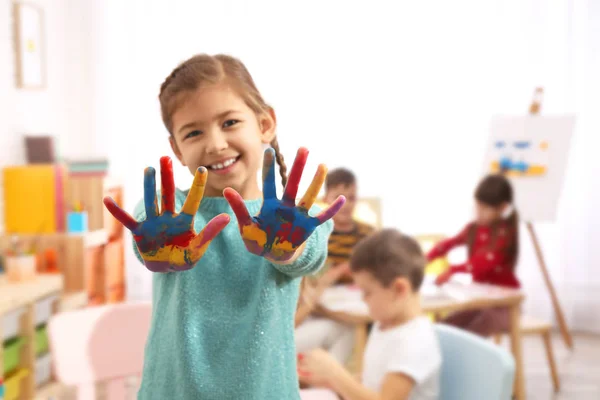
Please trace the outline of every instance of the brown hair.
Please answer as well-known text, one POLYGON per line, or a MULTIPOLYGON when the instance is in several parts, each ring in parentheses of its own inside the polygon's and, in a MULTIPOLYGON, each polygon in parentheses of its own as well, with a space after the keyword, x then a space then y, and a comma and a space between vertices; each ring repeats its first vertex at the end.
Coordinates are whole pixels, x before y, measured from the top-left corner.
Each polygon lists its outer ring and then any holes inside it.
POLYGON ((378 282, 387 287, 396 279, 400 277, 408 278, 415 293, 419 290, 423 281, 426 262, 422 249, 415 239, 403 234, 395 229, 388 228, 375 232, 361 240, 355 247, 350 259, 350 266, 353 272, 362 271, 368 271, 378 282))
MULTIPOLYGON (((186 95, 205 85, 217 84, 225 80, 233 86, 248 106, 257 116, 268 112, 272 109, 263 99, 254 82, 249 72, 241 61, 233 57, 221 54, 215 55, 200 54, 190 58, 174 69, 161 85, 159 97, 163 122, 172 136, 172 116, 175 110, 180 106, 186 95)), ((270 144, 275 151, 276 161, 279 167, 282 184, 285 188, 287 181, 287 168, 280 150, 276 135, 270 144)))
MULTIPOLYGON (((500 207, 506 204, 513 204, 514 200, 514 194, 512 186, 509 180, 502 174, 490 174, 483 178, 478 185, 475 191, 474 196, 477 201, 491 207, 500 207)), ((502 221, 494 222, 491 227, 491 246, 494 246, 498 236, 498 232, 501 227, 503 221, 511 234, 511 238, 507 250, 508 259, 513 263, 516 263, 519 251, 519 238, 518 233, 519 221, 518 212, 514 209, 509 217, 502 221)), ((475 226, 473 225, 470 230, 467 241, 470 255, 475 238, 475 226)))
POLYGON ((356 178, 354 173, 348 169, 344 168, 338 168, 331 171, 327 174, 325 185, 325 189, 327 190, 340 185, 348 186, 352 185, 356 183, 356 178))

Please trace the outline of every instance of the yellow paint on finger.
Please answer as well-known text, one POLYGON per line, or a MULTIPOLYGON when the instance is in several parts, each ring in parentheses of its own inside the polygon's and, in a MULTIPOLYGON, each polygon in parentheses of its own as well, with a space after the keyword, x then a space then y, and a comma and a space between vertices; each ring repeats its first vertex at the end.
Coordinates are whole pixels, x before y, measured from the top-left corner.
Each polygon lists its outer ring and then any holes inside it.
POLYGON ((327 167, 321 163, 318 168, 314 178, 302 199, 299 204, 299 206, 309 210, 314 204, 325 181, 327 173, 327 167))
POLYGON ((207 172, 201 173, 197 170, 193 182, 181 211, 183 213, 190 215, 195 215, 198 209, 204 193, 207 176, 207 172))

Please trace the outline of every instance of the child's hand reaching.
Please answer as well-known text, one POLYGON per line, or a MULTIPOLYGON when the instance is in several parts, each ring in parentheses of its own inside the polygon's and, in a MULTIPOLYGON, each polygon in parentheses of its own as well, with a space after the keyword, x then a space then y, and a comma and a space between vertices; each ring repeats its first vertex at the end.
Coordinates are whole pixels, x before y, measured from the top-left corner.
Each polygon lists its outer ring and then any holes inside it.
POLYGON ((197 235, 193 226, 194 218, 203 196, 207 175, 205 167, 200 167, 196 172, 192 186, 179 215, 175 211, 175 187, 171 159, 163 156, 160 161, 161 165, 161 212, 159 212, 157 201, 155 171, 152 167, 146 168, 144 176, 144 200, 146 212, 146 220, 138 222, 116 204, 112 198, 108 197, 104 198, 104 203, 111 214, 132 232, 141 256, 146 266, 150 271, 157 272, 182 271, 191 269, 203 255, 211 241, 230 221, 230 217, 226 214, 221 214, 213 218, 197 235))
POLYGON ((240 231, 246 247, 251 253, 262 256, 274 262, 282 263, 291 261, 297 252, 316 228, 328 220, 339 211, 346 199, 342 196, 338 197, 331 206, 316 216, 311 216, 307 213, 314 203, 325 180, 327 170, 324 165, 320 164, 311 184, 298 206, 295 201, 299 184, 309 151, 300 147, 295 160, 281 201, 276 196, 274 153, 273 149, 267 149, 264 154, 263 177, 263 202, 261 210, 257 216, 251 218, 241 196, 232 188, 225 189, 224 195, 237 217, 240 231))
POLYGON ((301 382, 317 387, 325 387, 332 388, 336 380, 341 374, 345 373, 344 367, 327 352, 322 349, 315 349, 306 354, 298 354, 298 374, 301 382))

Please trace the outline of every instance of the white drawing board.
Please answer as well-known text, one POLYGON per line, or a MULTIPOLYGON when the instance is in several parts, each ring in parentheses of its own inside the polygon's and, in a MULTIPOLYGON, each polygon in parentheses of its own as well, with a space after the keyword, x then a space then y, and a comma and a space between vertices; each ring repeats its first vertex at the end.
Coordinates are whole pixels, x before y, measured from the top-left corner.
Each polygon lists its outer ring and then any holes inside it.
POLYGON ((555 220, 566 170, 571 139, 573 135, 575 120, 574 115, 563 115, 559 116, 497 116, 492 119, 483 167, 484 175, 504 170, 513 185, 515 196, 515 204, 522 220, 530 222, 546 222, 555 220))

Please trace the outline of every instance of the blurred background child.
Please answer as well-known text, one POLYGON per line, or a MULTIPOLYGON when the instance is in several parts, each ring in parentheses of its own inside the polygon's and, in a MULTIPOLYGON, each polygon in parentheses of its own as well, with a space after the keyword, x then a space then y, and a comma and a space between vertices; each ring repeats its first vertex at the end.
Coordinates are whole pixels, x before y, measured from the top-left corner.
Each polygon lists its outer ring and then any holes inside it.
MULTIPOLYGON (((458 235, 438 243, 427 255, 429 261, 444 256, 455 247, 465 245, 468 249, 468 260, 461 264, 452 266, 436 278, 437 285, 443 285, 456 273, 467 273, 472 275, 474 282, 514 288, 520 288, 520 283, 515 273, 519 247, 519 223, 518 214, 513 204, 513 189, 507 178, 499 174, 486 176, 475 189, 476 218, 465 227, 458 235)), ((484 336, 507 330, 509 325, 509 314, 506 308, 462 311, 450 315, 444 322, 484 336)))

